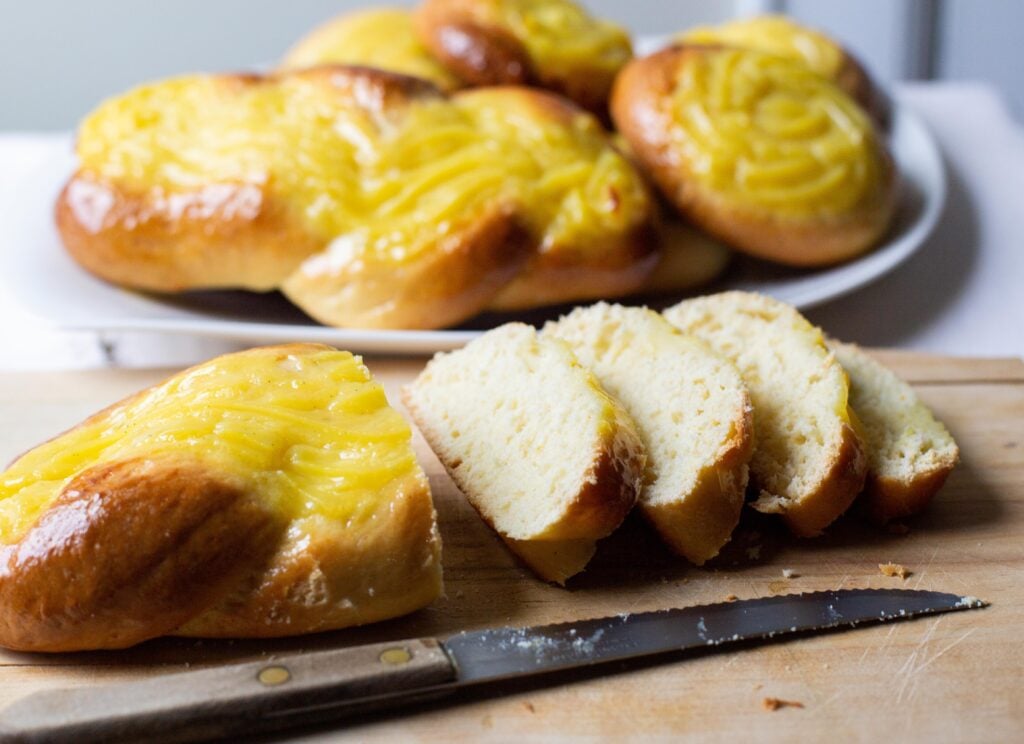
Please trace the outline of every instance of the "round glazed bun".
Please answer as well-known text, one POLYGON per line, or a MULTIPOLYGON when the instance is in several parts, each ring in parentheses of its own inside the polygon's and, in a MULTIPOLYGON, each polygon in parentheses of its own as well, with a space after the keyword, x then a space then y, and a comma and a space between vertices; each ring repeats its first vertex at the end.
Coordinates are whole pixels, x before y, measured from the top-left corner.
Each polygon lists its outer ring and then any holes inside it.
POLYGON ((869 118, 853 100, 832 83, 797 62, 751 50, 682 45, 630 62, 617 79, 611 101, 612 117, 640 161, 671 203, 700 228, 753 256, 794 266, 822 266, 850 259, 872 248, 887 228, 894 208, 896 180, 893 163, 869 118))

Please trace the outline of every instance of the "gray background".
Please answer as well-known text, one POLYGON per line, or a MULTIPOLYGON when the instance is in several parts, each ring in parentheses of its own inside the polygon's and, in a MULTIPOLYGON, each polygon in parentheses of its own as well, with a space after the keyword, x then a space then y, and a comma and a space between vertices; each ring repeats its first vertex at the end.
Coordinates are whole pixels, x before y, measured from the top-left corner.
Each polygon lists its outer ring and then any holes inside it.
MULTIPOLYGON (((70 128, 101 99, 146 80, 192 71, 239 70, 273 62, 300 36, 318 23, 346 9, 372 4, 370 0, 93 0, 0 0, 0 130, 57 130, 70 128)), ((1024 61, 1019 34, 1024 25, 1024 3, 1020 0, 665 0, 585 0, 591 10, 625 24, 637 33, 667 33, 697 22, 720 20, 732 14, 782 8, 845 39, 884 81, 903 78, 986 79, 1000 86, 1019 118, 1024 111, 1024 61)))

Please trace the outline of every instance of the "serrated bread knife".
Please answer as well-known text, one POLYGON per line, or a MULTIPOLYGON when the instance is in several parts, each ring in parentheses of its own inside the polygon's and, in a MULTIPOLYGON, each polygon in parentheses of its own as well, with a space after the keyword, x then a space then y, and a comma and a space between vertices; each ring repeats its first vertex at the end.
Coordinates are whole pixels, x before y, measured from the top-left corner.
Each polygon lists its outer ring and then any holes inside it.
POLYGON ((443 639, 413 639, 326 651, 302 653, 119 684, 38 692, 19 699, 0 712, 0 736, 4 741, 93 740, 185 741, 276 729, 420 701, 481 684, 673 652, 909 618, 985 606, 979 599, 931 591, 859 589, 776 596, 524 628, 499 628, 462 632, 443 639))

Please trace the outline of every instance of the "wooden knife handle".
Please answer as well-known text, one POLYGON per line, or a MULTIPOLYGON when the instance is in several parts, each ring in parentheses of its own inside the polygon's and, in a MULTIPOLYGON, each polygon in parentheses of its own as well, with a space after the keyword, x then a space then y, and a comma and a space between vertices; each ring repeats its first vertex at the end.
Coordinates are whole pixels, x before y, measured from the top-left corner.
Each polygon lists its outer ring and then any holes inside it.
POLYGON ((269 731, 300 723, 309 723, 434 697, 451 689, 456 676, 454 665, 435 639, 421 639, 361 646, 346 649, 290 655, 172 675, 158 675, 144 681, 80 688, 36 692, 18 700, 0 712, 0 740, 40 742, 54 740, 83 742, 128 740, 163 741, 188 741, 256 731, 269 731))

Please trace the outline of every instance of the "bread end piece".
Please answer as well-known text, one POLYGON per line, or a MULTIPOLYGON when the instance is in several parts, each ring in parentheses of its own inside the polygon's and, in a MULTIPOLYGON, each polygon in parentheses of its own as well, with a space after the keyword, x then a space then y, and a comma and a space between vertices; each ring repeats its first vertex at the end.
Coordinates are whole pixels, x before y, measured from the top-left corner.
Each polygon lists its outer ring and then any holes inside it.
POLYGON ((959 449, 947 429, 920 400, 911 387, 892 372, 855 345, 830 340, 829 345, 849 375, 851 386, 851 404, 862 424, 869 462, 869 472, 861 504, 870 519, 879 524, 914 515, 924 509, 940 489, 959 460, 959 449))

